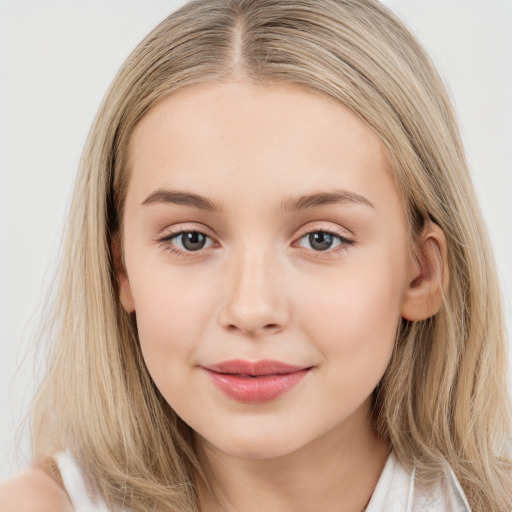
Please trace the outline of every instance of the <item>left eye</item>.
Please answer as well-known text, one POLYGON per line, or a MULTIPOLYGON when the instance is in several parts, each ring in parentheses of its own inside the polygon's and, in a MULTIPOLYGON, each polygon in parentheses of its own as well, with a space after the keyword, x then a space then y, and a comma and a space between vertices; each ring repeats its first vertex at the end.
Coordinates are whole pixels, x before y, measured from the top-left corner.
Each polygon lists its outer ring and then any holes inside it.
POLYGON ((314 231, 307 234, 300 238, 300 241, 305 241, 299 244, 299 246, 313 249, 315 251, 323 251, 346 244, 350 244, 351 241, 337 234, 326 231, 314 231), (308 246, 304 244, 309 244, 309 248, 308 246))

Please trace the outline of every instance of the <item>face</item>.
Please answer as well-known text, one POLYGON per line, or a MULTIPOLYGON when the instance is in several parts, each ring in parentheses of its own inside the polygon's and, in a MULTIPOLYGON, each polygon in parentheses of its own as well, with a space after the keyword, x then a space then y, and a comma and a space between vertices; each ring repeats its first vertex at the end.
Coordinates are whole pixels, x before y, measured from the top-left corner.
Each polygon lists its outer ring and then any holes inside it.
POLYGON ((376 136, 343 105, 294 85, 255 86, 245 82, 193 85, 171 94, 154 107, 135 128, 130 145, 130 175, 123 222, 123 248, 126 273, 120 275, 122 304, 129 311, 135 311, 140 341, 147 367, 159 390, 178 415, 196 431, 199 439, 216 449, 235 456, 258 458, 274 457, 293 452, 334 431, 345 429, 358 417, 367 418, 370 395, 384 373, 390 359, 408 277, 408 242, 406 221, 398 191, 376 136))

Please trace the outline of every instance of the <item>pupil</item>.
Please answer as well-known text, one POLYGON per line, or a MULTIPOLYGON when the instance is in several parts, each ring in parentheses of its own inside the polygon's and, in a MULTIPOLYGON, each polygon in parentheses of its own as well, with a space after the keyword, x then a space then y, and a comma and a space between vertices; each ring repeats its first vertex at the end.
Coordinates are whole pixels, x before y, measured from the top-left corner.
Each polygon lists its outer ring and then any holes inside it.
POLYGON ((188 232, 182 234, 182 243, 185 248, 190 251, 195 251, 201 249, 205 244, 206 237, 202 233, 196 232, 188 232))
POLYGON ((309 234, 309 241, 312 248, 321 251, 328 250, 331 246, 333 241, 333 237, 331 234, 322 232, 317 232, 309 234))

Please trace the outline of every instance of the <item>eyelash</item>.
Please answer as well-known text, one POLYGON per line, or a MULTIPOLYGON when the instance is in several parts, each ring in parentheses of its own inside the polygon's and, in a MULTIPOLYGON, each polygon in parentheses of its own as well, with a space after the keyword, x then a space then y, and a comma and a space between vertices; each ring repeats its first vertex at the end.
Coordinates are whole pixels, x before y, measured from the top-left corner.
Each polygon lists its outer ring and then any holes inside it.
MULTIPOLYGON (((297 239, 300 240, 314 233, 321 233, 330 235, 336 238, 340 243, 334 250, 328 249, 324 251, 316 251, 312 248, 311 251, 314 257, 323 258, 325 254, 331 255, 347 249, 347 247, 355 244, 354 240, 348 238, 335 230, 325 229, 315 229, 305 233, 297 239)), ((161 238, 158 239, 159 244, 167 251, 180 258, 186 258, 195 253, 200 253, 202 249, 195 251, 185 251, 177 248, 171 245, 172 240, 186 233, 198 233, 211 240, 211 237, 199 229, 193 229, 189 230, 182 230, 170 233, 161 238)))

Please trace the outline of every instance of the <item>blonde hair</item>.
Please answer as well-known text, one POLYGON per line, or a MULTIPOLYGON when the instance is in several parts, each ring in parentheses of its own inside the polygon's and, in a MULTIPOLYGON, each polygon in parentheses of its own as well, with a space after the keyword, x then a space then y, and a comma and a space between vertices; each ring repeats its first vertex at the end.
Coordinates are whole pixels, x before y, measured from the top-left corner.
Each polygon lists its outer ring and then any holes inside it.
POLYGON ((98 112, 86 144, 72 202, 54 314, 48 330, 52 344, 47 373, 35 401, 33 412, 33 442, 35 462, 44 467, 56 450, 71 449, 111 506, 128 506, 137 511, 163 510, 198 511, 195 483, 203 476, 194 452, 192 432, 164 400, 147 372, 139 346, 134 319, 120 307, 112 247, 119 229, 128 178, 126 152, 134 126, 164 95, 197 82, 226 81, 240 77, 258 83, 294 83, 331 97, 346 105, 381 139, 402 195, 413 239, 428 219, 438 224, 447 236, 450 283, 440 312, 423 322, 402 321, 389 367, 373 396, 372 421, 382 439, 388 439, 400 461, 410 469, 414 463, 421 482, 428 487, 449 464, 459 479, 474 512, 511 510, 512 506, 511 463, 509 457, 510 415, 506 376, 506 346, 499 288, 488 236, 478 208, 454 114, 442 80, 419 43, 389 10, 372 0, 193 0, 167 18, 140 43, 119 71, 98 112))

